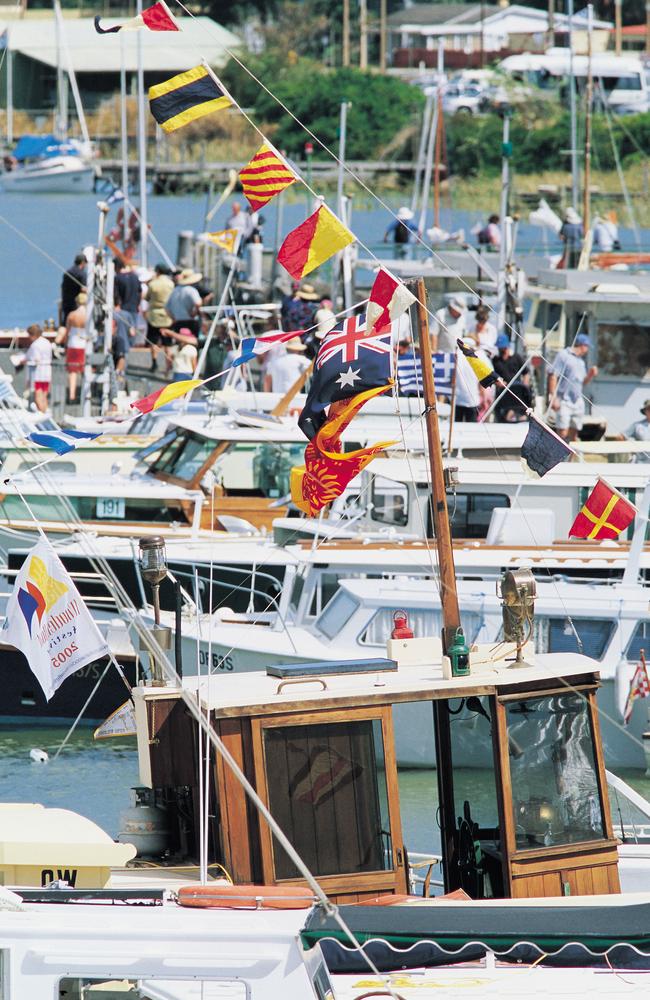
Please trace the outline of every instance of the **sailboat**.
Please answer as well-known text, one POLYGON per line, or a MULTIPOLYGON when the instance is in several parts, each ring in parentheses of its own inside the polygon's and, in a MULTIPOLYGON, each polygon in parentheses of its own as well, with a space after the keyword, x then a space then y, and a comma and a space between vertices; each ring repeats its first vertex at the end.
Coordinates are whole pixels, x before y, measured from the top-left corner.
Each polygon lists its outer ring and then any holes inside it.
POLYGON ((11 153, 4 158, 0 182, 3 191, 14 193, 88 193, 93 191, 98 170, 93 162, 93 151, 74 70, 66 40, 63 19, 59 0, 54 0, 55 25, 57 44, 57 106, 55 134, 22 136, 11 153), (68 80, 72 90, 81 134, 81 140, 68 138, 68 80), (66 64, 64 69, 62 54, 66 64))

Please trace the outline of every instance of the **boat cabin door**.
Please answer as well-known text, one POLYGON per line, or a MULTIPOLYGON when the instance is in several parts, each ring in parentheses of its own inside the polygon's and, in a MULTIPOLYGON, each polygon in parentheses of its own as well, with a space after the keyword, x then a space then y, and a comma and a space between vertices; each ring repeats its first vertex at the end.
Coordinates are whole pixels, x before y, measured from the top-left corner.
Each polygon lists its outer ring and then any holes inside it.
MULTIPOLYGON (((326 892, 339 902, 352 902, 380 894, 408 892, 406 864, 401 831, 391 708, 379 707, 252 718, 252 741, 257 789, 280 826, 326 892)), ((267 884, 288 884, 301 878, 289 856, 261 819, 260 840, 263 881, 267 884)))
POLYGON ((567 683, 551 690, 500 688, 497 694, 436 701, 436 728, 438 775, 444 875, 446 891, 461 888, 474 898, 541 897, 619 892, 617 843, 613 835, 595 699, 596 685, 573 686, 567 683))

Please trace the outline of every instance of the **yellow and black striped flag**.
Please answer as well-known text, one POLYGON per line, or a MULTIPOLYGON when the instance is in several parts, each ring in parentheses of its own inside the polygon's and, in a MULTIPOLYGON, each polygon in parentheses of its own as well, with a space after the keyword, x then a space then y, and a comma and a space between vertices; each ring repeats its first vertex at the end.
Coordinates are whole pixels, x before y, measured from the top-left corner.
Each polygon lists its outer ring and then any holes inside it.
POLYGON ((165 132, 172 132, 183 126, 204 116, 230 106, 234 103, 223 88, 209 72, 206 66, 201 65, 191 69, 149 89, 149 102, 152 115, 165 132))
POLYGON ((296 176, 284 161, 269 144, 264 143, 249 163, 239 171, 239 175, 243 191, 253 211, 257 211, 265 205, 274 197, 297 180, 296 176))

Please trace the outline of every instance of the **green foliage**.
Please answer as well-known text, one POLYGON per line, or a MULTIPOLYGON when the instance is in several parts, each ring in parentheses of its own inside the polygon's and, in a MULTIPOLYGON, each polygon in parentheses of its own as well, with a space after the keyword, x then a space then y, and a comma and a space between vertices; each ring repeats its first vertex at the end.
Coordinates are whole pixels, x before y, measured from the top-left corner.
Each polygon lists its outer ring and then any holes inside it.
MULTIPOLYGON (((306 59, 293 59, 280 64, 271 56, 266 55, 252 61, 248 58, 247 65, 286 107, 330 148, 336 148, 338 141, 339 108, 342 101, 349 101, 347 154, 350 159, 373 159, 394 136, 397 131, 412 122, 418 127, 424 98, 420 90, 391 77, 350 69, 324 70, 320 64, 306 59)), ((243 105, 252 108, 256 122, 272 126, 273 141, 281 149, 294 156, 302 154, 307 135, 273 98, 251 80, 241 68, 231 62, 223 74, 224 82, 243 105)), ((313 156, 327 156, 316 145, 313 156)))

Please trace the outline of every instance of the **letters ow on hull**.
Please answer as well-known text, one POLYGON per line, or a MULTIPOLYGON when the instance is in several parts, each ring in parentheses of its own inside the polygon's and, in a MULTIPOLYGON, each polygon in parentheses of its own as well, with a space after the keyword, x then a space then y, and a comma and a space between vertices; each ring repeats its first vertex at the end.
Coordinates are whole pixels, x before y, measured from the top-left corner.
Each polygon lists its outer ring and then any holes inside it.
POLYGON ((9 599, 4 627, 4 640, 22 651, 41 686, 48 701, 66 678, 86 665, 108 654, 108 646, 81 598, 78 591, 55 552, 46 540, 42 538, 28 555, 16 579, 13 591, 9 599))

